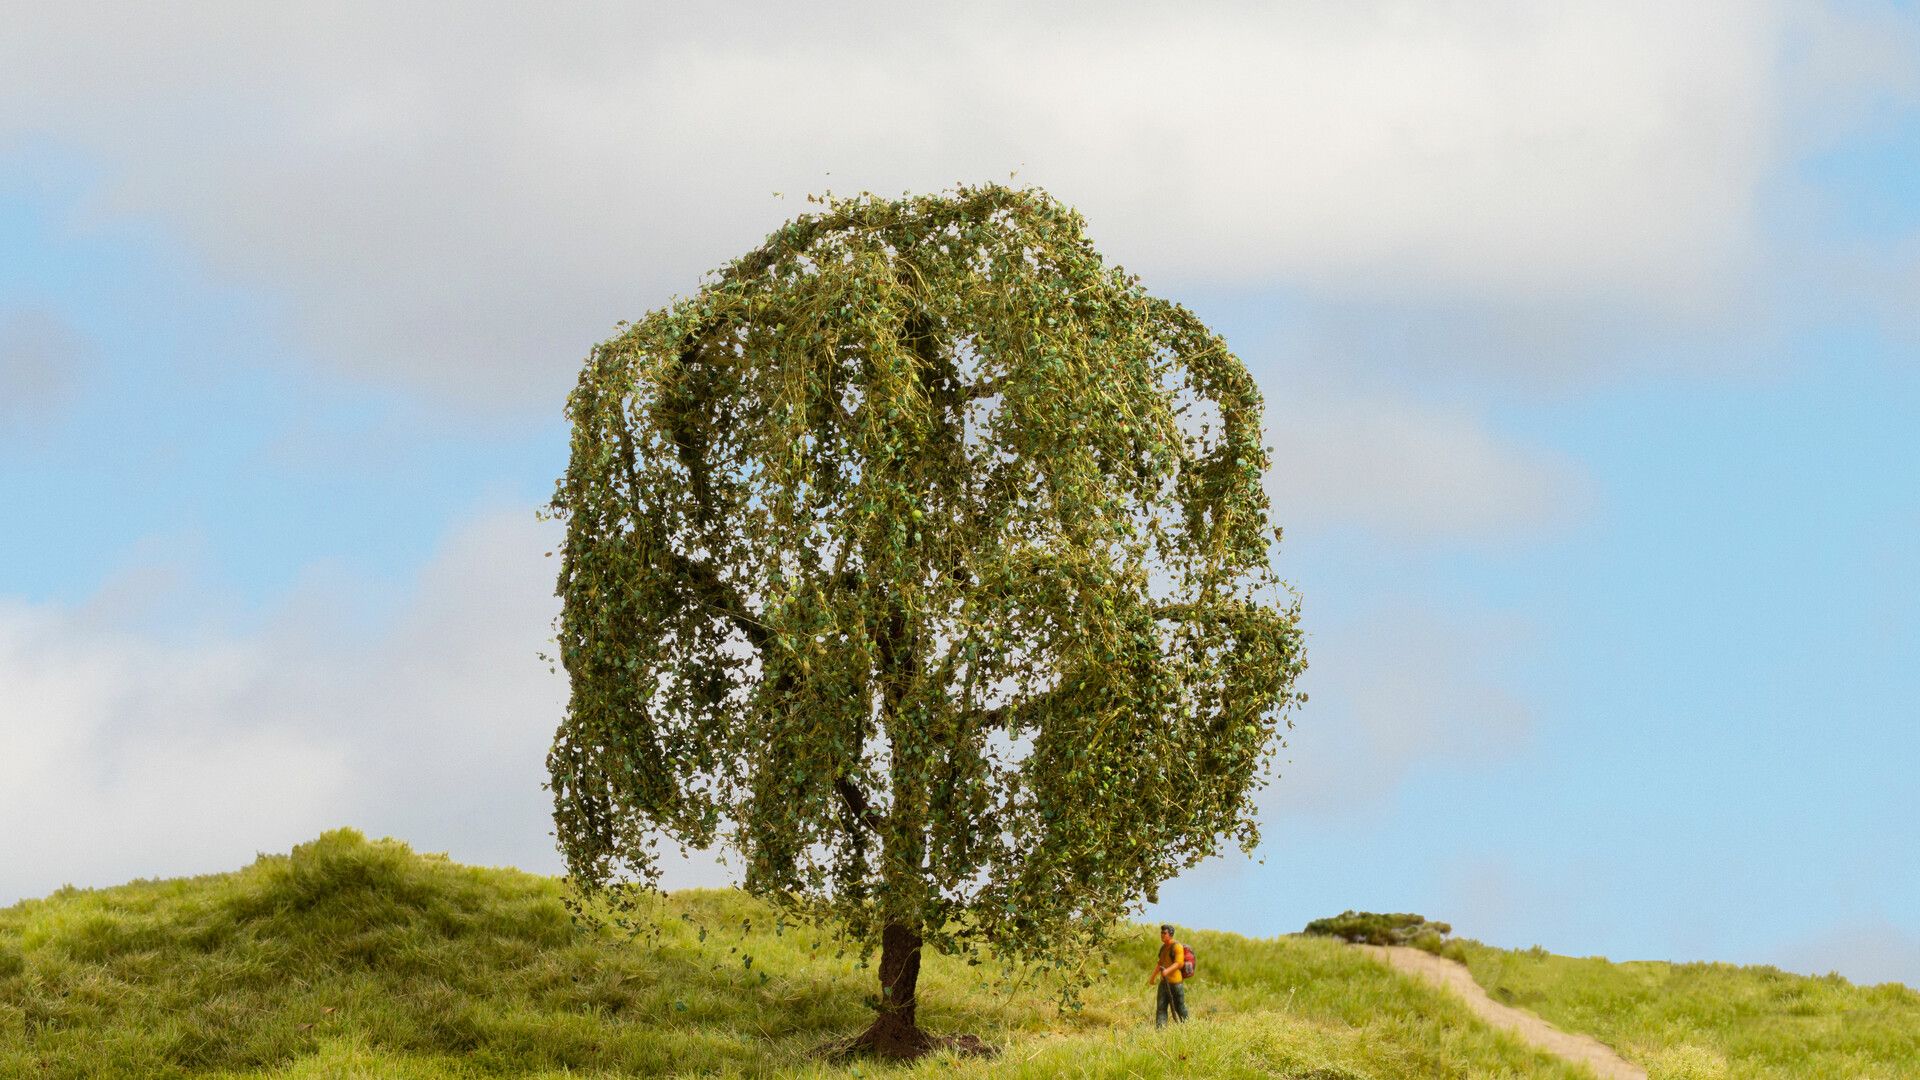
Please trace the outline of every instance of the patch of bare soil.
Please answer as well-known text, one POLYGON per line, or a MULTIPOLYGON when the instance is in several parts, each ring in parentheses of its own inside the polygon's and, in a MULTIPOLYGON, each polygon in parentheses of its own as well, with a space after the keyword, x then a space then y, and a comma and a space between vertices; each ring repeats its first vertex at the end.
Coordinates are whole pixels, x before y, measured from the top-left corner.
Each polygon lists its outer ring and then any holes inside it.
POLYGON ((1614 1050, 1592 1037, 1563 1031, 1528 1011, 1501 1004, 1490 998, 1464 965, 1408 946, 1357 946, 1393 968, 1440 987, 1460 997, 1475 1014, 1494 1027, 1514 1033, 1525 1042, 1568 1061, 1587 1066, 1601 1080, 1648 1080, 1645 1070, 1622 1059, 1614 1050))
POLYGON ((834 1061, 844 1061, 865 1056, 903 1062, 943 1050, 950 1050, 961 1056, 989 1058, 999 1055, 998 1049, 974 1034, 943 1036, 929 1034, 916 1027, 877 1024, 860 1035, 830 1043, 815 1052, 818 1057, 834 1061))

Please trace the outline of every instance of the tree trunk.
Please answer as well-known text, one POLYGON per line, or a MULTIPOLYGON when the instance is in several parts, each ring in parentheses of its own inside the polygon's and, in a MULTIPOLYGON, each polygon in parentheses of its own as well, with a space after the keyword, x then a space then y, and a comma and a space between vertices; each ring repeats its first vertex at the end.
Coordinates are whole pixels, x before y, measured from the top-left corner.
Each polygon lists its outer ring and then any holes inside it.
POLYGON ((912 1059, 935 1049, 936 1041, 918 1028, 916 1021, 916 991, 921 962, 922 938, 918 928, 899 922, 888 922, 883 930, 879 975, 881 990, 878 1014, 872 1025, 855 1040, 855 1047, 885 1058, 912 1059))
POLYGON ((882 989, 880 1011, 883 1016, 889 1016, 910 1029, 916 1026, 916 991, 921 962, 922 937, 917 930, 893 921, 884 927, 879 975, 882 989))
POLYGON ((902 690, 918 673, 918 663, 908 631, 906 611, 889 596, 886 618, 877 639, 882 698, 881 713, 890 748, 892 805, 883 834, 883 866, 886 879, 881 900, 887 918, 882 929, 879 971, 880 995, 876 1020, 854 1043, 855 1048, 886 1058, 911 1059, 932 1051, 937 1043, 916 1025, 917 988, 923 940, 917 911, 923 850, 924 796, 913 782, 910 757, 899 730, 902 690))

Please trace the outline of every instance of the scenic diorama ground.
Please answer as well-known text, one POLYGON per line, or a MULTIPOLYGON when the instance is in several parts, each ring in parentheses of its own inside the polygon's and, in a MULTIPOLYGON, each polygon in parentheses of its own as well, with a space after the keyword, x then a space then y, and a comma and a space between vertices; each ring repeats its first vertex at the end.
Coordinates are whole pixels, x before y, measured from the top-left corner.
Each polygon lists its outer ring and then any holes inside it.
MULTIPOLYGON (((1061 1010, 1053 989, 1028 974, 930 957, 920 985, 922 1024, 939 1033, 976 1033, 1000 1050, 990 1060, 939 1053, 907 1066, 835 1059, 823 1052, 869 1019, 875 976, 827 933, 781 923, 774 909, 732 890, 686 890, 656 900, 641 934, 580 929, 568 918, 561 881, 517 871, 468 867, 342 829, 233 873, 58 893, 0 910, 0 1077, 390 1078, 730 1075, 736 1076, 1279 1077, 1314 1078, 1592 1076, 1480 1021, 1459 997, 1380 964, 1357 948, 1314 937, 1259 939, 1202 930, 1187 936, 1204 960, 1192 993, 1196 1022, 1155 1031, 1144 973, 1157 940, 1147 928, 1123 935, 1114 955, 1089 958, 1097 974, 1077 1010, 1061 1010)), ((1861 988, 1843 980, 1713 964, 1613 963, 1465 943, 1468 966, 1491 997, 1607 1043, 1656 1078, 1920 1076, 1920 992, 1895 984, 1861 988)))

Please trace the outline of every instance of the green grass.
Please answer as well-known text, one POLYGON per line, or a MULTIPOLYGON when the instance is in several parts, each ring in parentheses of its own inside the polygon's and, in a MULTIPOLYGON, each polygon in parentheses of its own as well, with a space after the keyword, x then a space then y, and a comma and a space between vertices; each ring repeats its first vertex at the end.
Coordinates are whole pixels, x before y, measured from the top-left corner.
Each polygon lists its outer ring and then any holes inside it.
POLYGON ((572 927, 556 881, 515 871, 469 868, 342 830, 234 873, 61 893, 0 910, 0 1078, 397 1078, 723 1075, 727 1076, 1292 1077, 1318 1080, 1583 1076, 1479 1025, 1457 1004, 1331 941, 1193 933, 1204 967, 1190 992, 1196 1023, 1157 1033, 1145 973, 1159 942, 1147 928, 1088 992, 1084 1011, 1062 1016, 1047 990, 941 958, 929 958, 921 980, 922 1024, 937 1033, 976 1032, 1004 1050, 989 1062, 939 1055, 906 1067, 825 1062, 818 1049, 865 1026, 874 976, 819 933, 775 924, 772 911, 733 891, 687 891, 660 902, 657 935, 635 939, 572 927))
POLYGON ((1895 983, 1862 988, 1838 976, 1804 977, 1769 968, 1706 963, 1613 962, 1556 956, 1540 950, 1506 951, 1466 942, 1468 964, 1476 979, 1496 999, 1531 1010, 1560 1027, 1593 1034, 1648 1070, 1652 1080, 1741 1080, 1756 1078, 1807 1080, 1872 1080, 1920 1077, 1920 992, 1895 983))
MULTIPOLYGON (((1155 1032, 1145 974, 1159 940, 1145 927, 1089 990, 1083 1011, 1062 1015, 1046 987, 942 958, 929 958, 921 982, 922 1024, 935 1032, 980 1034, 1004 1052, 989 1062, 939 1055, 907 1067, 829 1063, 817 1052, 865 1025, 875 978, 829 936, 777 923, 772 910, 734 891, 690 891, 663 898, 651 912, 658 932, 638 939, 576 929, 565 914, 557 881, 514 871, 466 867, 343 830, 231 874, 60 893, 0 911, 0 1078, 385 1078, 580 1077, 705 1075, 791 1077, 1289 1077, 1319 1080, 1585 1076, 1483 1027, 1457 1003, 1324 938, 1251 939, 1203 930, 1189 935, 1204 965, 1190 992, 1197 1023, 1155 1032)), ((1920 993, 1895 985, 1858 988, 1837 977, 1805 978, 1766 968, 1579 960, 1464 943, 1473 972, 1493 996, 1609 1042, 1660 1080, 1703 1078, 1887 1078, 1920 1076, 1920 993)))

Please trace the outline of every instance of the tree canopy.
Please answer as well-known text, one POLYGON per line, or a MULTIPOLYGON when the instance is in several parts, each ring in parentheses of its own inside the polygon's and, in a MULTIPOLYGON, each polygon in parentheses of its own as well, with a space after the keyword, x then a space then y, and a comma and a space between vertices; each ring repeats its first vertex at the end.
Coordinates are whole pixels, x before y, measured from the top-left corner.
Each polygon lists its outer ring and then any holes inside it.
POLYGON ((558 837, 572 876, 586 887, 655 879, 655 838, 738 850, 746 888, 881 946, 881 1026, 914 1035, 913 996, 920 946, 1058 960, 1226 840, 1255 844, 1253 802, 1304 663, 1295 597, 1275 575, 1258 388, 1242 363, 1184 307, 1155 297, 1093 249, 1080 216, 1038 190, 985 186, 925 197, 828 199, 710 277, 695 294, 651 313, 593 350, 567 403, 572 451, 551 508, 567 524, 559 576, 559 655, 571 679, 570 703, 548 759, 558 837))

